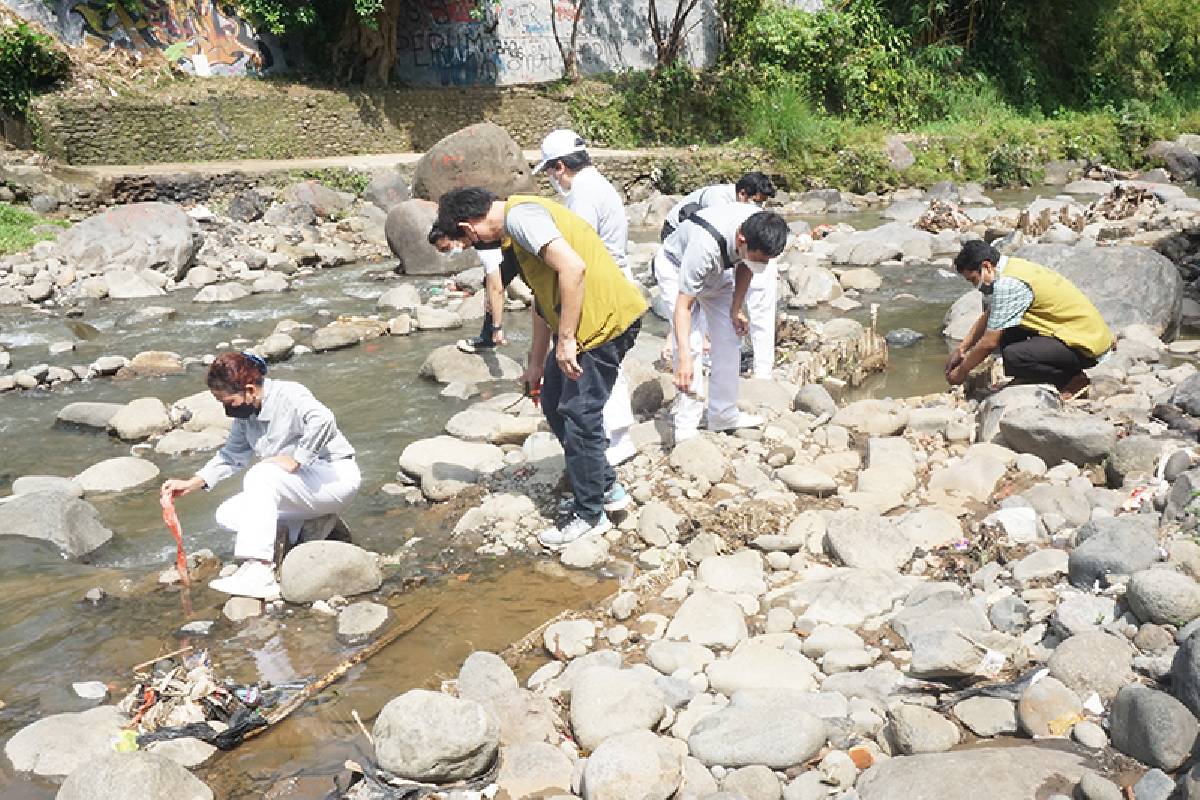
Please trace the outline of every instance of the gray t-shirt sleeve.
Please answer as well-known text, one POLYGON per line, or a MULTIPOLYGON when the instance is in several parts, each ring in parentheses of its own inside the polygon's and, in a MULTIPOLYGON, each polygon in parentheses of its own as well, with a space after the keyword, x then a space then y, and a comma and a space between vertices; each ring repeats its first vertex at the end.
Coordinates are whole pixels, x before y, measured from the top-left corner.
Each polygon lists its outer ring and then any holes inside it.
POLYGON ((681 258, 679 274, 679 292, 691 296, 698 296, 713 277, 714 272, 720 272, 722 265, 716 242, 705 242, 703 237, 708 235, 703 233, 699 236, 691 236, 681 258))
POLYGON ((562 235, 548 210, 534 203, 522 203, 513 207, 507 214, 505 220, 505 227, 515 244, 535 255, 540 254, 545 246, 562 235))

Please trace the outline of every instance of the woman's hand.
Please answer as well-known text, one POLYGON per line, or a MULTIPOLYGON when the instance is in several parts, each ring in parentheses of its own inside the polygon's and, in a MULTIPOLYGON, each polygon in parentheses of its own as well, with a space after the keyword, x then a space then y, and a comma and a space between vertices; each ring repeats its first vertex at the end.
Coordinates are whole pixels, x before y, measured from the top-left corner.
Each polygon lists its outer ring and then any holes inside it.
POLYGON ((170 495, 172 499, 184 496, 207 486, 205 482, 200 476, 194 476, 189 479, 169 479, 164 482, 161 487, 161 494, 166 495, 170 495))
POLYGON ((271 463, 277 465, 286 472, 290 474, 298 471, 301 465, 295 459, 288 455, 281 454, 263 459, 262 463, 271 463))

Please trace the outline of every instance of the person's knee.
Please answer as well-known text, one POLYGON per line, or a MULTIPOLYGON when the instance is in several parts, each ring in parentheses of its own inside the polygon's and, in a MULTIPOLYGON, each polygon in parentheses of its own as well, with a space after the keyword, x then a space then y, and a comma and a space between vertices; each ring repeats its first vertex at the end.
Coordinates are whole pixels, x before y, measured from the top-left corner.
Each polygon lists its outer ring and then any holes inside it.
POLYGON ((248 468, 243 480, 243 491, 250 493, 275 492, 280 482, 288 473, 284 472, 279 466, 271 463, 260 463, 248 468))

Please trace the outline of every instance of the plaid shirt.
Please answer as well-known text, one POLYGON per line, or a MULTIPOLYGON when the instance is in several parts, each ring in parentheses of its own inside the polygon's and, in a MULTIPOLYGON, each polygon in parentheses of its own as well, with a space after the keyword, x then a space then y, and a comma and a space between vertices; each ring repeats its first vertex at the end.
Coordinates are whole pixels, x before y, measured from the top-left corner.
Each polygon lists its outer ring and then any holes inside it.
POLYGON ((1001 274, 1007 262, 1007 257, 1002 257, 997 265, 998 276, 993 284, 993 291, 991 295, 984 295, 984 306, 988 311, 987 330, 1001 330, 1018 326, 1022 318, 1033 302, 1034 296, 1031 288, 1020 279, 1005 277, 1001 274))

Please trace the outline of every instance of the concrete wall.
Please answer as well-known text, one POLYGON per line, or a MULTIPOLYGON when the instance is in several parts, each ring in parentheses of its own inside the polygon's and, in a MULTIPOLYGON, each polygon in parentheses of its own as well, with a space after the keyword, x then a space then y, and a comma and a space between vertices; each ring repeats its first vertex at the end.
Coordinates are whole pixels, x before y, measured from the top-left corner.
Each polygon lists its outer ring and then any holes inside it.
MULTIPOLYGON (((526 84, 555 80, 562 76, 563 60, 553 31, 556 25, 561 41, 568 42, 575 19, 579 21, 576 49, 580 72, 585 75, 655 66, 655 51, 649 35, 648 0, 499 0, 481 16, 476 3, 465 0, 419 0, 408 7, 400 23, 396 77, 402 81, 417 86, 462 86, 526 84)), ((701 0, 689 19, 694 28, 687 40, 687 60, 695 66, 708 66, 717 58, 718 26, 714 0, 701 0)), ((676 0, 654 0, 666 26, 676 9, 676 0)))

